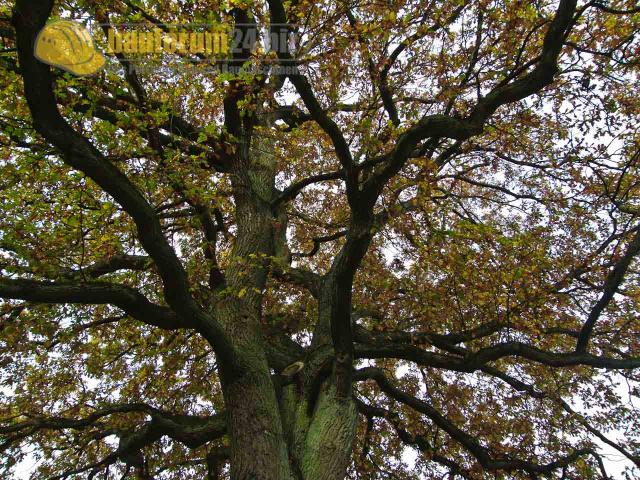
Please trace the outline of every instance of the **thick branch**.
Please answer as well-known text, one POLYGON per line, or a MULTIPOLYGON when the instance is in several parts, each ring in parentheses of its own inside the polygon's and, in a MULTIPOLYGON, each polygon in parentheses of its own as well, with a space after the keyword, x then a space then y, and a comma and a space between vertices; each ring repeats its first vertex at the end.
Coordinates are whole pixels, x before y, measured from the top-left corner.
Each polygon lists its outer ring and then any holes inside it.
POLYGON ((68 279, 80 277, 97 278, 121 270, 143 271, 147 269, 152 263, 151 259, 147 256, 133 255, 115 255, 82 269, 65 272, 62 276, 68 279))
POLYGON ((46 282, 31 280, 0 278, 0 298, 9 298, 41 303, 60 304, 64 303, 87 304, 110 304, 122 309, 130 316, 146 324, 169 330, 184 328, 191 328, 195 326, 182 320, 169 308, 152 303, 143 295, 135 289, 115 284, 99 282, 46 282))
POLYGON ((431 405, 396 388, 385 376, 381 369, 373 368, 366 368, 358 372, 358 377, 373 379, 383 391, 392 398, 429 417, 433 423, 443 430, 472 454, 485 469, 493 471, 499 470, 510 471, 523 470, 532 474, 548 474, 555 470, 569 465, 581 457, 593 453, 592 449, 579 449, 568 455, 546 464, 539 464, 519 459, 505 458, 497 458, 474 437, 463 431, 431 405))
POLYGON ((113 165, 85 138, 72 129, 59 113, 52 87, 53 81, 49 67, 36 60, 33 54, 34 39, 50 15, 53 0, 34 3, 27 0, 17 0, 13 20, 17 35, 17 45, 26 98, 33 118, 35 129, 54 145, 62 151, 64 159, 70 166, 83 172, 116 200, 133 219, 136 224, 140 241, 155 263, 163 281, 166 301, 185 322, 196 324, 201 332, 220 354, 222 361, 233 363, 232 351, 225 334, 218 324, 197 305, 190 293, 189 284, 186 273, 176 254, 164 236, 160 223, 153 209, 138 190, 124 174, 113 165))
POLYGON ((459 347, 455 347, 457 355, 449 354, 442 354, 426 351, 414 345, 388 342, 375 344, 356 344, 355 349, 356 358, 393 358, 413 361, 421 365, 431 367, 463 372, 475 372, 487 364, 506 357, 518 357, 555 368, 582 365, 590 366, 596 368, 619 369, 632 369, 640 367, 640 358, 629 358, 621 359, 596 356, 586 353, 558 353, 546 351, 520 342, 508 342, 481 349, 475 352, 459 347))
POLYGON ((374 417, 379 417, 384 419, 392 425, 401 441, 406 444, 416 448, 426 455, 432 460, 448 468, 451 473, 459 476, 465 479, 471 479, 469 472, 452 460, 442 455, 437 453, 436 448, 422 435, 416 435, 411 433, 404 428, 400 422, 399 415, 395 412, 371 405, 369 405, 356 398, 356 403, 359 412, 371 419, 374 417))
POLYGON ((102 420, 111 415, 132 413, 145 414, 152 418, 131 430, 125 431, 113 429, 121 439, 116 450, 97 462, 65 472, 53 478, 65 478, 75 474, 91 470, 95 472, 119 460, 129 465, 135 463, 139 456, 141 449, 165 436, 182 443, 192 450, 221 437, 226 434, 226 416, 222 414, 206 417, 173 414, 143 403, 117 405, 101 408, 82 418, 71 418, 55 416, 33 416, 27 420, 0 427, 0 436, 4 438, 0 451, 40 431, 47 430, 62 431, 70 429, 79 430, 90 428, 99 428, 104 426, 102 420))
POLYGON ((282 204, 292 200, 306 187, 312 184, 324 181, 342 179, 344 175, 343 170, 338 171, 330 172, 311 176, 296 182, 287 187, 272 203, 272 208, 276 208, 282 204))
MULTIPOLYGON (((337 157, 345 172, 348 199, 353 208, 357 208, 357 202, 359 194, 357 172, 356 165, 354 161, 348 144, 340 128, 332 118, 327 114, 314 94, 313 89, 307 78, 302 75, 293 75, 289 77, 305 105, 311 116, 330 138, 333 144, 337 157)), ((269 0, 270 14, 272 23, 287 24, 287 15, 281 0, 269 0)), ((281 50, 278 54, 281 61, 292 62, 293 58, 289 52, 281 50)))
POLYGON ((578 336, 576 347, 576 353, 582 353, 586 351, 588 343, 592 334, 595 324, 604 310, 613 298, 624 279, 625 274, 634 258, 640 253, 640 230, 635 235, 624 254, 611 271, 606 279, 602 295, 597 303, 592 309, 578 336))
POLYGON ((484 124, 500 106, 521 100, 541 90, 552 82, 558 70, 557 61, 561 51, 567 31, 570 27, 576 6, 576 0, 562 0, 557 8, 555 16, 545 36, 542 52, 534 69, 522 78, 496 88, 478 102, 470 115, 464 120, 445 115, 428 115, 401 135, 384 168, 368 180, 364 189, 369 197, 376 199, 386 182, 400 170, 418 143, 428 138, 450 138, 462 141, 482 132, 484 124))

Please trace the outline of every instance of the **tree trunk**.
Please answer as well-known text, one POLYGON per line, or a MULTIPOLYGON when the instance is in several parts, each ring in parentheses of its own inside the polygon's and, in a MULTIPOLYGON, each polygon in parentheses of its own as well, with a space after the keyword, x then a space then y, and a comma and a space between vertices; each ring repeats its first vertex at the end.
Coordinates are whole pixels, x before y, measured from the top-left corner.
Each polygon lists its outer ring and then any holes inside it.
POLYGON ((350 460, 356 429, 357 412, 352 399, 340 399, 335 387, 331 385, 326 391, 322 391, 317 401, 316 410, 306 437, 302 466, 303 475, 305 480, 342 480, 345 476, 350 460))
POLYGON ((240 141, 239 162, 232 178, 238 225, 233 257, 242 260, 237 264, 230 265, 226 272, 230 295, 215 307, 222 316, 221 320, 233 341, 239 363, 239 372, 222 372, 221 376, 227 412, 230 441, 231 479, 236 480, 343 480, 349 464, 357 416, 352 399, 338 399, 333 376, 322 372, 327 364, 331 370, 333 354, 330 338, 325 337, 321 348, 313 348, 314 354, 304 360, 306 365, 297 383, 281 387, 274 383, 266 356, 261 326, 262 304, 261 291, 266 283, 266 268, 259 256, 276 256, 279 237, 285 234, 286 218, 275 218, 269 204, 275 194, 275 160, 269 152, 273 144, 247 132, 245 143, 240 141), (255 263, 246 261, 255 258, 255 263))
POLYGON ((292 479, 286 442, 285 442, 280 414, 277 407, 277 401, 265 357, 257 354, 248 354, 246 360, 252 364, 247 373, 224 386, 226 407, 228 412, 228 425, 231 444, 231 477, 235 480, 259 480, 292 479))

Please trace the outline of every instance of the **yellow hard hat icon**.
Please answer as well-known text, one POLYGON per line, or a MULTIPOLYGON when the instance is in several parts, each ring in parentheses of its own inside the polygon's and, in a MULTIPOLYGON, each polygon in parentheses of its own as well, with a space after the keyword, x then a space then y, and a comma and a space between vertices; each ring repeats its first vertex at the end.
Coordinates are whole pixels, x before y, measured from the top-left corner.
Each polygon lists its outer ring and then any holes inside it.
POLYGON ((92 37, 88 31, 82 24, 67 20, 57 20, 46 25, 39 33, 35 45, 35 57, 42 62, 62 69, 78 76, 87 76, 97 72, 105 65, 105 59, 95 48, 92 37))

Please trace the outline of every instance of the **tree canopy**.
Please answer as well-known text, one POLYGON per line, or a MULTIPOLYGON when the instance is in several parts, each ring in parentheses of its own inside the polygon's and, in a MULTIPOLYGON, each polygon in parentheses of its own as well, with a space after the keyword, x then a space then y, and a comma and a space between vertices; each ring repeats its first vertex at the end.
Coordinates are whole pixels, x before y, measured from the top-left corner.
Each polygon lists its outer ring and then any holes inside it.
POLYGON ((0 0, 0 344, 0 476, 14 479, 26 467, 33 479, 230 479, 237 480, 448 479, 632 479, 640 476, 640 182, 640 8, 634 1, 410 0, 309 1, 0 0), (215 72, 199 52, 184 51, 155 57, 118 52, 107 54, 107 69, 83 78, 39 62, 34 55, 34 41, 48 19, 90 20, 97 47, 107 52, 107 25, 135 25, 167 32, 174 25, 224 24, 255 38, 216 62, 237 71, 215 72), (264 38, 284 27, 287 48, 270 49, 264 38), (611 473, 610 452, 625 460, 626 473, 611 473))

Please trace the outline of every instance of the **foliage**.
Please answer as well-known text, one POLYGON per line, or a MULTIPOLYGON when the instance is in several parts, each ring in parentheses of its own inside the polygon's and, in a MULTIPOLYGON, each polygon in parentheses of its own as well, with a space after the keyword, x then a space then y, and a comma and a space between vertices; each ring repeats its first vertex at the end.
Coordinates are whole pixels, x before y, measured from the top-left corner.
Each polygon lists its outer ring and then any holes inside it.
POLYGON ((640 251, 639 8, 631 1, 397 0, 349 2, 251 0, 167 2, 135 0, 33 2, 1 0, 0 28, 4 49, 0 54, 0 377, 0 473, 10 479, 21 461, 34 465, 30 478, 248 479, 523 478, 609 479, 603 445, 628 461, 627 478, 639 478, 640 277, 636 257, 640 251), (214 74, 201 59, 187 54, 153 58, 109 57, 109 67, 94 77, 78 78, 35 61, 30 43, 47 18, 57 16, 101 23, 158 25, 212 22, 251 24, 289 23, 296 34, 293 52, 244 51, 226 62, 248 68, 242 74, 214 74), (248 67, 296 64, 301 74, 288 77, 248 67), (304 361, 303 370, 285 368, 304 361))

